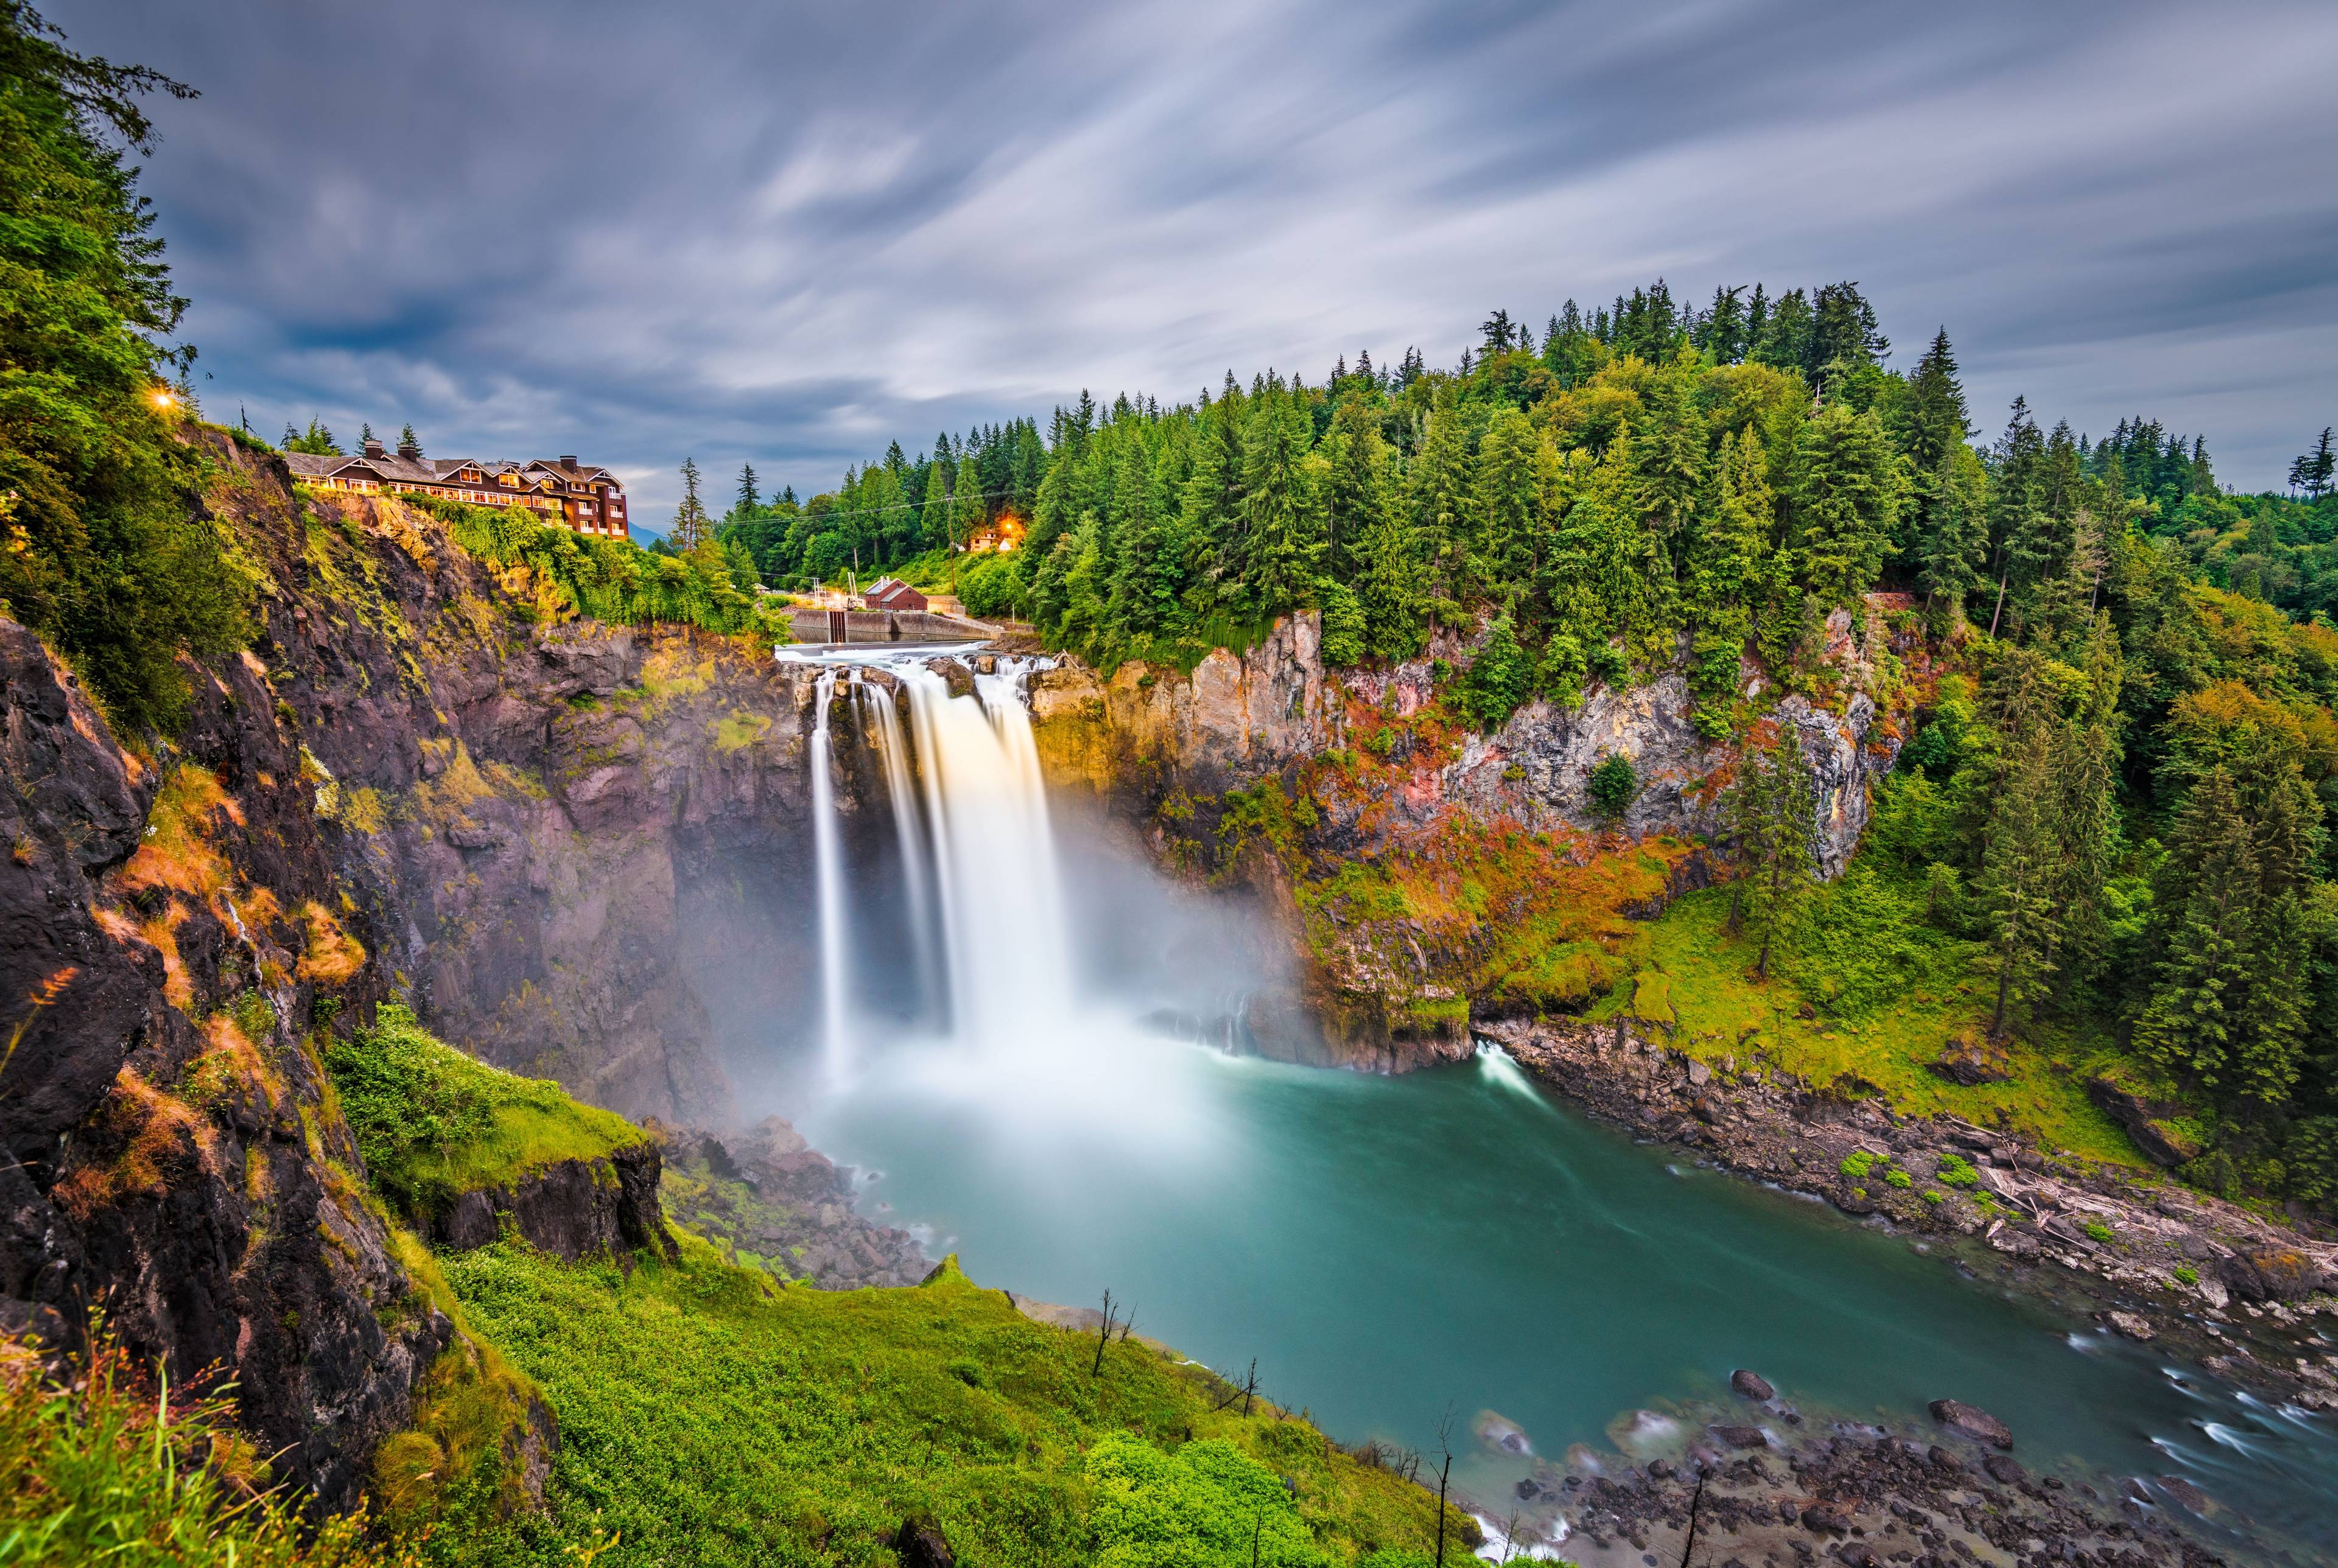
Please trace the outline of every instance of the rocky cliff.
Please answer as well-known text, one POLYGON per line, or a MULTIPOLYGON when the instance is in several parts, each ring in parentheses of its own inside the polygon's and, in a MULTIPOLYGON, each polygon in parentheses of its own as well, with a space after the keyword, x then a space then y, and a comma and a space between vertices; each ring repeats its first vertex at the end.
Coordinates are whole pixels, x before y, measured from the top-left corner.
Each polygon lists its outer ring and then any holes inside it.
MULTIPOLYGON (((1448 638, 1429 658, 1382 669, 1326 671, 1314 616, 1302 613, 1242 655, 1215 652, 1188 673, 1127 663, 1107 679, 1071 662, 1033 678, 1032 704, 1041 755, 1057 786, 1095 793, 1118 815, 1143 822, 1164 863, 1207 879, 1242 878, 1262 892, 1303 961, 1294 990, 1254 998, 1249 1023, 1262 1050, 1293 1060, 1391 1070, 1466 1053, 1469 1020, 1575 1006, 1614 978, 1615 960, 1639 920, 1710 876, 1700 843, 1722 831, 1721 802, 1742 742, 1707 740, 1695 726, 1686 679, 1675 671, 1633 687, 1595 686, 1579 710, 1529 701, 1490 734, 1459 722, 1440 698, 1438 664, 1466 664, 1470 651, 1448 638), (1639 786, 1618 820, 1602 816, 1587 795, 1590 771, 1609 755, 1631 760, 1639 786)), ((1744 693, 1752 729, 1792 728, 1813 772, 1821 871, 1838 876, 1859 843, 1876 782, 1891 769, 1930 673, 1928 651, 1897 596, 1875 595, 1860 619, 1837 611, 1817 691, 1780 696, 1749 663, 1744 693)))
MULTIPOLYGON (((329 1506, 351 1498, 378 1439, 410 1418, 417 1382, 455 1332, 401 1262, 319 1065, 324 1032, 368 1024, 377 1002, 403 995, 440 1034, 499 1064, 554 1077, 614 1110, 712 1118, 730 1110, 712 1017, 734 991, 784 1007, 807 921, 792 883, 804 864, 802 750, 810 687, 757 649, 682 630, 636 631, 564 622, 526 568, 497 574, 456 548, 430 517, 389 500, 297 494, 279 461, 215 438, 202 505, 256 585, 257 637, 242 654, 191 673, 195 697, 181 733, 119 736, 36 638, 0 620, 0 1318, 59 1338, 100 1308, 136 1356, 159 1357, 180 1384, 211 1370, 233 1378, 243 1417, 285 1472, 329 1506)), ((565 1253, 650 1234, 655 1151, 638 1171, 577 1171, 500 1195, 521 1229, 565 1253)), ((496 1223, 496 1194, 448 1224, 496 1223)))

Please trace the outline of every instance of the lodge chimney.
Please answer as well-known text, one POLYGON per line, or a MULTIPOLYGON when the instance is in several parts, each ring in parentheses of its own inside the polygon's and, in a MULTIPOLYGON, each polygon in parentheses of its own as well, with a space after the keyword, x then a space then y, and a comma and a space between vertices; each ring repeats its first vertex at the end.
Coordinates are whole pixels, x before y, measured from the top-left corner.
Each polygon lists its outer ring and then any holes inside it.
POLYGON ((565 467, 574 471, 578 466, 578 458, 573 455, 562 455, 559 459, 560 464, 565 467))
POLYGON ((418 441, 402 441, 398 450, 400 456, 411 460, 418 459, 421 456, 421 448, 418 441))
POLYGON ((385 455, 384 444, 378 438, 367 438, 363 445, 363 455, 369 458, 382 458, 385 455))

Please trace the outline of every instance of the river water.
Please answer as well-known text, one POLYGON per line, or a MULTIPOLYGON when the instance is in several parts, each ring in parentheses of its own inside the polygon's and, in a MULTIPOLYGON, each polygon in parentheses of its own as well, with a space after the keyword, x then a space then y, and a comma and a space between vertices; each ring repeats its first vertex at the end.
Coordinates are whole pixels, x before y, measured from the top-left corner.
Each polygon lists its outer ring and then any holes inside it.
MULTIPOLYGON (((1262 1390, 1344 1439, 1433 1447, 1440 1417, 1453 1412, 1458 1480, 1493 1517, 1508 1514, 1515 1485, 1577 1445, 1629 1447, 1723 1417, 1733 1368, 1756 1369, 1813 1422, 1857 1418, 1921 1429, 1928 1400, 1960 1397, 2007 1420, 2025 1465, 2098 1478, 2184 1476, 2217 1502, 2235 1544, 2253 1534, 2338 1560, 2338 1436, 2331 1419, 2271 1405, 2021 1297, 1940 1256, 1803 1200, 1696 1166, 1678 1151, 1639 1145, 1547 1095, 1500 1053, 1397 1079, 1292 1067, 1171 1036, 1141 1022, 1151 1004, 1241 979, 1208 944, 1172 943, 1180 963, 1147 965, 1126 956, 1154 942, 1143 894, 1125 877, 1082 880, 1080 848, 1050 826, 1010 671, 986 681, 980 702, 913 680, 909 704, 950 704, 919 720, 924 761, 941 788, 920 809, 949 819, 954 775, 980 797, 904 854, 961 901, 938 916, 965 1000, 956 1015, 926 1007, 923 1026, 860 1029, 850 1072, 796 1110, 799 1126, 832 1157, 861 1168, 863 1212, 913 1230, 980 1282, 1052 1302, 1095 1305, 1105 1289, 1135 1309, 1136 1330, 1236 1375, 1255 1360, 1262 1390), (980 890, 1029 874, 1048 887, 1010 889, 1012 950, 981 916, 980 890), (1000 750, 964 768, 949 748, 981 748, 987 732, 1000 750), (1470 1436, 1515 1428, 1531 1453, 1470 1436), (1027 993, 1000 969, 1049 968, 1027 993)), ((861 933, 862 995, 918 968, 913 933, 861 933)))

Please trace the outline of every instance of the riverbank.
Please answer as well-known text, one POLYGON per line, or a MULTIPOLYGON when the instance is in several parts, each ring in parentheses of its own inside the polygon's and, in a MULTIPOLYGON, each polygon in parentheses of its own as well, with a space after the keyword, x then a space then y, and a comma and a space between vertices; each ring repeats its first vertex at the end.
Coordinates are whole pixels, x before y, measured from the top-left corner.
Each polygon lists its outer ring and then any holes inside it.
POLYGON ((2188 1189, 2044 1152, 2020 1139, 1952 1118, 1900 1115, 1879 1098, 1842 1100, 1752 1057, 1714 1064, 1647 1037, 1623 1016, 1600 1024, 1575 1019, 1485 1023, 1477 1032, 1505 1049, 1534 1079, 1638 1136, 1682 1145, 1736 1173, 1823 1199, 1845 1212, 1951 1242, 1963 1265, 2084 1311, 2110 1330, 2188 1357, 2218 1375, 2271 1391, 2305 1410, 2338 1411, 2338 1245, 2299 1236, 2244 1208, 2188 1189))
MULTIPOLYGON (((2200 1568, 2229 1560, 2197 1538, 2215 1529, 2218 1506, 2178 1477, 2136 1478, 2109 1496, 2088 1480, 2033 1474, 2005 1448, 1945 1420, 1923 1430, 1891 1431, 1859 1422, 1812 1422, 1754 1373, 1739 1372, 1739 1408, 1702 1412, 1715 1418, 1699 1425, 1644 1412, 1629 1426, 1626 1449, 1603 1457, 1581 1452, 1520 1482, 1495 1527, 1515 1548, 1563 1555, 1583 1568, 1645 1568, 1651 1563, 1810 1564, 1822 1556, 1852 1568, 1950 1568, 1950 1564, 2146 1563, 2200 1568)), ((1947 1409, 1937 1413, 1989 1422, 1985 1413, 1947 1409)))

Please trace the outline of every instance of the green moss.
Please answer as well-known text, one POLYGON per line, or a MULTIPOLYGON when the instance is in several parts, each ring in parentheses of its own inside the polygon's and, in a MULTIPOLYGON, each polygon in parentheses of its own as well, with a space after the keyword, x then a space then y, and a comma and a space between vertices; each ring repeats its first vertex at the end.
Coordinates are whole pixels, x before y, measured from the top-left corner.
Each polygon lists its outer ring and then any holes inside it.
POLYGON ((1865 1180, 1877 1162, 1878 1157, 1868 1151, 1857 1150, 1843 1158, 1838 1168, 1842 1174, 1855 1181, 1865 1180))
POLYGON ((384 1004, 374 1028, 329 1042, 323 1056, 376 1189, 399 1210, 418 1219, 438 1211, 462 1192, 505 1186, 563 1160, 596 1158, 647 1141, 647 1134, 609 1112, 581 1104, 552 1083, 518 1077, 473 1060, 434 1038, 400 1005, 384 1004))
POLYGON ((2098 1243, 2109 1243, 2113 1239, 2114 1233, 2110 1227, 2099 1221, 2090 1220, 2080 1227, 2084 1234, 2098 1243))
POLYGON ((1912 1187, 1913 1180, 1910 1173, 1903 1170, 1894 1169, 1887 1171, 1883 1179, 1895 1189, 1907 1190, 1912 1187))

